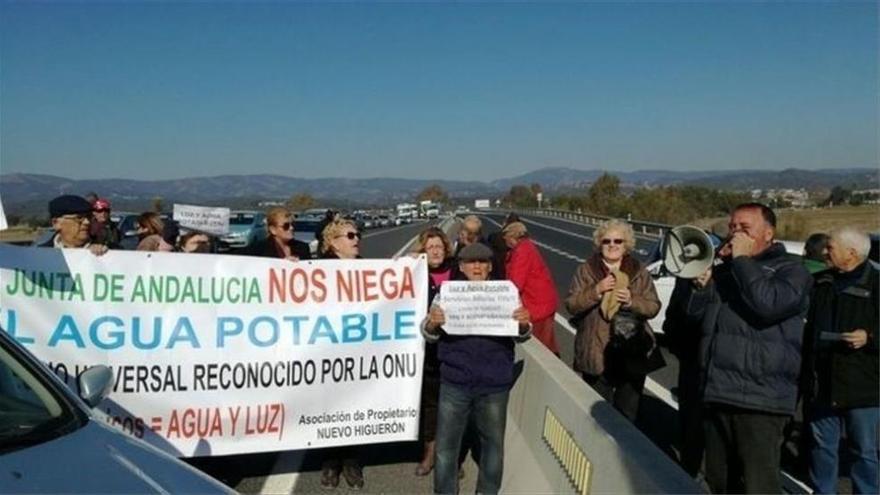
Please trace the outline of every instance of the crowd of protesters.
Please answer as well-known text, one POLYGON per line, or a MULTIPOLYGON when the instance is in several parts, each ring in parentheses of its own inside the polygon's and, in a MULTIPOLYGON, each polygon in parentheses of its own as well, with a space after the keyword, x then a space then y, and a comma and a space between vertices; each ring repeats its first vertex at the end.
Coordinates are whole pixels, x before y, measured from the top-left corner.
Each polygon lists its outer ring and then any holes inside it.
MULTIPOLYGON (((702 472, 712 493, 781 493, 780 459, 786 429, 801 404, 807 432, 805 446, 810 484, 817 493, 836 493, 841 464, 841 442, 846 441, 849 473, 854 493, 878 493, 878 424, 880 420, 880 350, 878 346, 878 270, 868 259, 870 240, 864 232, 845 226, 808 238, 802 258, 791 257, 775 238, 776 220, 773 210, 756 202, 736 206, 719 241, 714 265, 693 280, 678 279, 667 307, 664 331, 679 362, 678 393, 682 467, 694 478, 702 472)), ((438 227, 429 227, 419 235, 414 252, 426 255, 429 267, 429 312, 421 327, 426 343, 420 425, 422 451, 415 473, 422 477, 434 471, 434 488, 437 493, 457 493, 463 450, 472 436, 479 468, 478 493, 498 493, 502 479, 507 398, 513 382, 513 343, 533 336, 558 357, 553 323, 559 298, 549 270, 523 221, 511 214, 497 234, 485 239, 479 217, 469 215, 461 222, 455 245, 438 227), (450 280, 482 281, 508 279, 518 288, 522 305, 510 316, 519 323, 520 337, 451 336, 443 331, 445 316, 439 302, 440 285, 450 280)), ((636 420, 647 374, 665 364, 649 322, 662 308, 652 278, 642 263, 632 255, 637 240, 629 223, 612 219, 595 229, 593 253, 576 269, 564 302, 576 331, 573 366, 583 380, 631 421, 636 420)), ((44 247, 88 249, 97 256, 119 246, 119 228, 109 219, 109 200, 65 195, 48 203, 54 234, 44 247)), ((138 216, 139 251, 210 252, 212 238, 196 231, 180 235, 155 213, 138 216)), ((282 207, 267 212, 268 237, 244 254, 296 260, 311 258, 308 245, 294 238, 293 214, 282 207)), ((320 259, 360 259, 361 234, 354 222, 328 214, 318 235, 320 259)), ((321 487, 335 489, 341 475, 353 489, 365 486, 359 447, 344 447, 325 451, 321 487)))

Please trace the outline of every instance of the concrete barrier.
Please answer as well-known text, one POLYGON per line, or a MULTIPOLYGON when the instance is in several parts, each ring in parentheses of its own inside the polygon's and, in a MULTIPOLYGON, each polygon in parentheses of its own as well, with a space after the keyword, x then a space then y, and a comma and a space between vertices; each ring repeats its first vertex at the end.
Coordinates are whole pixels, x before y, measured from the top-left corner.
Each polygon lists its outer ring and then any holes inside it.
POLYGON ((564 364, 537 341, 531 340, 517 346, 517 367, 519 374, 510 396, 505 451, 505 467, 502 493, 703 493, 701 487, 664 453, 564 364))

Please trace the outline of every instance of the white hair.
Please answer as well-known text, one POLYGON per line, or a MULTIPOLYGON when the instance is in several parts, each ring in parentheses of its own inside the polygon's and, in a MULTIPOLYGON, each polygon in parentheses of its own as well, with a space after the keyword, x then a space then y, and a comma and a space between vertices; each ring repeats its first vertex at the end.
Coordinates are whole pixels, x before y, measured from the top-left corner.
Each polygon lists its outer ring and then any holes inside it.
POLYGON ((868 257, 870 250, 870 239, 867 234, 853 227, 845 226, 832 230, 830 234, 830 238, 836 241, 842 248, 853 248, 861 261, 868 257))

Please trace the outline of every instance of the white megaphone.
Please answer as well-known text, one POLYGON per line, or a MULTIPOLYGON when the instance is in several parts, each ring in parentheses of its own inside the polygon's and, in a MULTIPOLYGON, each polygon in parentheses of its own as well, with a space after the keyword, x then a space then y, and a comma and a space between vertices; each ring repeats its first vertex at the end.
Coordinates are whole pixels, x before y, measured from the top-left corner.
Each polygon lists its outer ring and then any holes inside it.
POLYGON ((712 266, 715 254, 715 249, 709 235, 703 230, 697 227, 686 225, 673 228, 666 234, 663 252, 663 262, 667 271, 676 277, 690 279, 695 278, 704 273, 708 268, 712 266))

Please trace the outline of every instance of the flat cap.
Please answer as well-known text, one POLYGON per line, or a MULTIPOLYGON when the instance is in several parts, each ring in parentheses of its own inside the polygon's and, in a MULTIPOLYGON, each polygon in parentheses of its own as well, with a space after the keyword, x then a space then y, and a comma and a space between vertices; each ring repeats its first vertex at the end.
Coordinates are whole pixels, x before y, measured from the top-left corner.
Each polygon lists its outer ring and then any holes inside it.
POLYGON ((477 242, 472 244, 468 245, 461 249, 458 255, 458 261, 491 261, 493 257, 493 253, 490 248, 479 242, 477 242))
POLYGON ((82 197, 74 195, 63 195, 52 199, 49 203, 49 213, 51 218, 56 218, 64 215, 75 214, 89 214, 92 210, 92 206, 87 200, 82 197))

